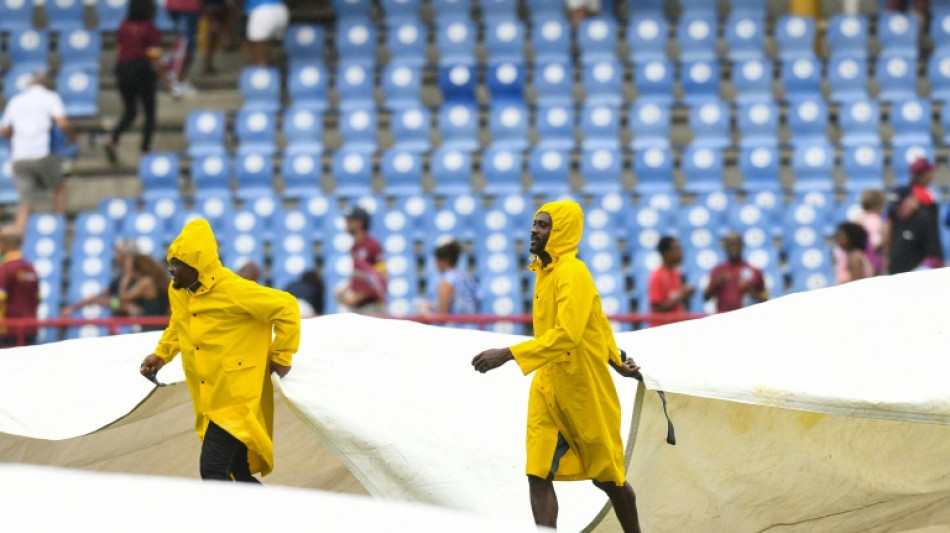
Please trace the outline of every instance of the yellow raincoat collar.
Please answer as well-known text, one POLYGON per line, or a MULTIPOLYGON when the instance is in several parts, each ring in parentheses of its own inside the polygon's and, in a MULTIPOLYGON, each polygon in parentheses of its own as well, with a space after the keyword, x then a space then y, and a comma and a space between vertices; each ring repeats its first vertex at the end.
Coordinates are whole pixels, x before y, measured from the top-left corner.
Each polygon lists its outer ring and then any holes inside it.
MULTIPOLYGON (((543 204, 536 212, 535 216, 543 212, 549 214, 552 220, 551 232, 545 250, 551 257, 551 265, 555 264, 563 256, 577 253, 577 247, 581 240, 583 231, 584 219, 582 208, 573 200, 562 200, 543 204)), ((542 268, 542 262, 537 256, 533 256, 529 269, 536 272, 542 268)))
POLYGON ((220 276, 219 270, 223 268, 218 255, 218 247, 212 230, 208 222, 203 219, 195 219, 187 224, 169 247, 167 257, 168 262, 175 258, 194 268, 198 271, 198 279, 204 289, 209 291, 220 276))

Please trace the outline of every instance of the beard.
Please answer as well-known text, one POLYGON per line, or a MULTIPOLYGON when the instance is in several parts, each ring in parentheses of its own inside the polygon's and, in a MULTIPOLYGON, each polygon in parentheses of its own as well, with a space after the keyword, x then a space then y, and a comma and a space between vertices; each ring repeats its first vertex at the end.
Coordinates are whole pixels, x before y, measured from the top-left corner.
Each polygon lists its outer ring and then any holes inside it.
POLYGON ((538 255, 542 253, 545 248, 546 242, 537 241, 529 245, 529 252, 534 255, 538 255))

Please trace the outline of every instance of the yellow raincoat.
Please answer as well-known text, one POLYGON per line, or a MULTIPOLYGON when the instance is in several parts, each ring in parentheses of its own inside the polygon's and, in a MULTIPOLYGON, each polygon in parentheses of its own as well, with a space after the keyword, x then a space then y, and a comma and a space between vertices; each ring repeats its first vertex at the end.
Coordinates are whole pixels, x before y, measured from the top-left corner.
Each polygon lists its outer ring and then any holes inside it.
POLYGON ((170 321, 154 353, 168 364, 180 351, 188 386, 193 400, 196 430, 202 441, 210 420, 247 445, 250 472, 266 475, 273 469, 273 391, 269 367, 271 361, 288 367, 298 347, 300 336, 299 308, 294 297, 288 293, 265 287, 240 277, 223 266, 218 256, 215 238, 207 221, 198 219, 188 223, 168 249, 168 260, 175 258, 197 269, 201 285, 194 293, 169 287, 170 321))
POLYGON ((529 398, 527 429, 527 475, 548 478, 560 432, 571 448, 560 462, 554 479, 564 481, 590 479, 622 485, 625 481, 623 447, 620 432, 620 404, 608 363, 622 364, 610 325, 601 307, 601 301, 590 273, 585 264, 576 257, 583 230, 583 213, 579 205, 571 200, 545 203, 538 211, 549 214, 552 219, 551 232, 545 250, 553 260, 545 268, 536 256, 529 267, 537 276, 533 309, 534 338, 509 348, 524 375, 535 371, 529 398))

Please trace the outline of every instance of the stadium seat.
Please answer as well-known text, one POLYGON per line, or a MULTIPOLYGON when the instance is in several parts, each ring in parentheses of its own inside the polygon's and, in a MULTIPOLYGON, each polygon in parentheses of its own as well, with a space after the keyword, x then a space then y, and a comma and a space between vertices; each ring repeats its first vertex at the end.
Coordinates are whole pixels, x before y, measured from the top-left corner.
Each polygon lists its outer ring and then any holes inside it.
POLYGON ((728 58, 734 62, 763 58, 765 54, 764 49, 764 41, 765 27, 764 18, 746 13, 737 13, 733 12, 726 21, 725 30, 725 42, 728 49, 728 58))
POLYGON ((276 112, 281 106, 280 94, 281 88, 281 81, 280 72, 277 68, 261 67, 244 67, 241 72, 239 82, 239 88, 243 101, 242 109, 269 112, 276 112))
POLYGON ((422 81, 422 68, 404 64, 388 65, 383 71, 382 78, 382 91, 385 97, 384 102, 384 107, 391 110, 396 111, 408 108, 414 108, 420 105, 421 101, 422 81))
POLYGON ((720 150, 706 146, 693 146, 684 150, 682 162, 682 169, 685 181, 684 187, 685 191, 700 193, 722 190, 724 186, 722 179, 723 169, 723 163, 722 154, 720 150))
POLYGON ((582 65, 604 62, 617 61, 616 47, 617 43, 617 31, 616 24, 613 19, 604 17, 585 18, 578 27, 576 41, 582 65))
POLYGON ((785 98, 792 103, 805 99, 821 98, 821 67, 819 61, 813 58, 800 58, 783 62, 781 69, 781 82, 785 90, 785 98))
POLYGON ((126 217, 134 210, 134 202, 128 198, 107 197, 101 200, 98 205, 96 210, 108 219, 114 230, 119 230, 126 217))
POLYGON ((894 132, 892 141, 895 145, 902 146, 917 144, 931 144, 931 104, 929 100, 913 98, 892 103, 889 115, 889 120, 894 132))
POLYGON ((235 132, 238 143, 238 153, 250 151, 272 155, 276 152, 276 118, 274 113, 261 110, 241 110, 235 118, 235 132))
POLYGON ((224 153, 217 155, 206 155, 194 158, 191 163, 191 179, 194 185, 195 198, 199 201, 212 196, 229 198, 231 194, 231 163, 224 153))
POLYGON ((234 174, 236 186, 235 196, 239 199, 248 201, 263 195, 274 195, 274 185, 273 181, 274 171, 272 153, 249 150, 241 151, 235 158, 234 167, 234 174))
POLYGON ((367 20, 356 19, 354 20, 343 20, 339 22, 336 29, 335 38, 336 49, 340 63, 357 64, 367 67, 372 67, 376 60, 376 42, 377 38, 375 26, 367 20))
POLYGON ((932 100, 944 102, 950 101, 950 49, 940 54, 932 54, 928 60, 927 67, 927 77, 931 89, 930 96, 932 100))
POLYGON ((436 46, 439 52, 439 66, 454 65, 474 66, 475 62, 477 27, 470 21, 461 17, 444 22, 436 22, 436 46))
POLYGON ((457 64, 452 65, 444 65, 439 68, 438 83, 444 102, 455 102, 475 105, 476 99, 477 73, 473 65, 457 64))
POLYGON ((280 199, 272 192, 270 193, 262 193, 258 196, 245 202, 244 209, 251 211, 256 217, 259 226, 257 229, 258 235, 262 237, 269 242, 273 242, 275 235, 275 231, 279 232, 282 228, 280 224, 282 220, 282 209, 280 199))
POLYGON ((345 149, 358 150, 370 152, 376 149, 377 145, 378 118, 374 110, 354 109, 343 113, 340 118, 339 132, 345 149))
POLYGON ((291 105, 300 108, 308 108, 317 112, 323 112, 328 106, 328 92, 329 78, 326 68, 321 65, 300 63, 289 67, 287 83, 287 91, 291 105))
POLYGON ((341 111, 347 111, 353 109, 375 108, 375 94, 373 72, 364 65, 340 63, 337 67, 336 82, 336 90, 340 99, 339 106, 341 111))
POLYGON ((683 94, 683 102, 688 106, 695 106, 707 102, 719 100, 719 83, 721 79, 718 63, 714 61, 689 61, 683 63, 680 72, 680 84, 683 94))
POLYGON ((528 169, 531 180, 531 191, 536 194, 542 194, 555 195, 570 192, 571 186, 569 177, 571 167, 569 155, 560 150, 544 147, 537 147, 531 151, 528 164, 528 169))
POLYGON ((56 90, 62 98, 67 116, 72 118, 83 117, 92 117, 98 115, 99 110, 98 105, 99 74, 81 69, 74 69, 70 67, 62 67, 57 76, 56 90))
POLYGON ((102 46, 100 33, 78 28, 59 34, 57 52, 63 64, 67 64, 72 68, 78 68, 95 71, 100 69, 102 46))
POLYGON ((332 0, 332 5, 334 13, 340 20, 345 22, 356 21, 362 21, 367 20, 371 17, 372 3, 368 0, 332 0))
POLYGON ((50 48, 49 36, 48 32, 42 30, 27 29, 11 33, 8 39, 8 54, 12 68, 21 68, 33 71, 48 70, 48 59, 50 48))
POLYGON ((877 15, 877 37, 881 45, 880 56, 885 57, 904 57, 911 60, 916 60, 918 56, 917 38, 918 34, 917 20, 908 14, 899 12, 882 12, 877 15))
POLYGON ((845 187, 848 191, 857 192, 872 188, 884 188, 883 174, 884 168, 883 155, 878 144, 859 144, 845 148, 842 158, 842 171, 846 178, 845 187))
POLYGON ((427 109, 422 107, 408 107, 395 113, 391 118, 390 127, 394 141, 393 148, 415 152, 423 152, 429 150, 431 146, 430 137, 430 128, 431 118, 427 109))
POLYGON ((892 56, 888 57, 882 56, 877 60, 876 77, 880 90, 878 97, 881 101, 894 102, 917 97, 916 84, 916 57, 912 60, 902 56, 892 56))
POLYGON ((731 145, 730 128, 730 110, 727 104, 720 102, 708 102, 689 109, 689 124, 693 137, 691 145, 695 147, 701 147, 721 149, 731 145))
POLYGON ((483 22, 488 27, 497 26, 503 22, 518 18, 518 0, 480 0, 479 5, 483 22))
POLYGON ((363 150, 337 150, 333 155, 332 168, 332 176, 335 181, 334 193, 346 197, 350 197, 372 193, 372 181, 373 165, 371 156, 363 150))
POLYGON ((295 244, 289 244, 284 247, 278 247, 273 254, 271 266, 271 283, 274 288, 286 289, 290 284, 299 279, 306 272, 313 269, 315 265, 314 255, 311 251, 302 234, 284 234, 278 240, 282 242, 289 242, 295 244), (286 247, 303 248, 300 252, 287 251, 286 247))
POLYGON ((441 23, 447 20, 466 19, 470 18, 472 6, 469 0, 432 0, 431 4, 436 16, 436 21, 441 23))
POLYGON ((485 182, 484 193, 492 195, 500 195, 517 193, 521 191, 523 187, 522 180, 523 160, 521 151, 510 146, 506 143, 495 143, 484 152, 481 162, 481 167, 485 182))
MULTIPOLYGON (((220 251, 220 255, 222 264, 233 271, 237 271, 245 265, 250 262, 260 265, 265 261, 264 248, 265 244, 256 232, 228 232, 226 235, 227 242, 220 251)), ((262 281, 267 282, 266 278, 262 281)), ((247 213, 239 213, 243 215, 247 213)))
POLYGON ((538 105, 563 104, 573 104, 573 68, 570 63, 558 61, 537 62, 533 71, 533 84, 536 96, 535 100, 538 105))
POLYGON ((749 191, 757 191, 761 190, 772 191, 778 191, 781 187, 779 171, 780 157, 777 148, 761 147, 745 148, 740 151, 739 164, 739 170, 743 177, 743 189, 749 191))
POLYGON ((618 150, 620 142, 620 111, 616 107, 600 104, 588 104, 583 107, 581 112, 580 129, 582 141, 582 148, 587 149, 602 148, 618 150))
POLYGON ((487 68, 485 84, 491 98, 495 102, 503 101, 516 102, 520 103, 524 101, 524 97, 523 92, 525 83, 524 79, 525 75, 524 68, 522 65, 510 62, 500 62, 502 63, 490 64, 487 68))
POLYGON ((736 92, 735 101, 739 104, 746 104, 756 102, 769 102, 773 101, 772 82, 772 63, 764 59, 751 59, 734 63, 731 73, 731 80, 736 92))
POLYGON ((4 76, 3 90, 4 100, 8 102, 12 98, 29 87, 32 82, 35 71, 25 68, 11 68, 4 76))
POLYGON ((12 32, 21 31, 33 28, 33 15, 35 3, 21 0, 0 0, 0 31, 7 32, 12 32))
POLYGON ((442 146, 459 150, 472 151, 478 149, 480 145, 478 136, 479 120, 476 108, 472 106, 460 104, 452 104, 443 106, 439 113, 438 126, 442 139, 442 146))
POLYGON ((669 30, 669 26, 664 16, 646 13, 632 16, 626 31, 626 40, 630 53, 631 61, 635 64, 656 60, 664 61, 668 59, 667 52, 667 45, 669 30))
POLYGON ((858 99, 864 99, 868 97, 867 84, 868 79, 865 59, 859 56, 839 55, 829 59, 827 80, 830 91, 830 100, 837 103, 841 103, 858 99))
POLYGON ((55 0, 45 2, 45 11, 47 22, 47 28, 49 31, 64 32, 76 29, 82 29, 84 26, 84 4, 83 0, 55 0))
POLYGON ((282 131, 285 142, 284 152, 288 154, 305 153, 319 155, 324 149, 323 136, 323 117, 321 113, 310 108, 293 106, 288 108, 284 111, 282 123, 282 131))
POLYGON ((115 32, 127 14, 129 0, 107 0, 95 2, 95 8, 98 22, 96 28, 101 32, 115 32))
POLYGON ((421 4, 420 0, 382 0, 380 3, 385 15, 385 21, 390 27, 405 22, 417 22, 420 18, 420 10, 421 4))
POLYGON ((621 178, 623 162, 623 158, 619 148, 604 147, 586 148, 582 150, 580 168, 584 183, 583 191, 598 194, 622 190, 622 183, 621 178))
POLYGON ((677 23, 676 39, 680 48, 679 61, 714 61, 716 57, 717 22, 714 15, 710 15, 699 13, 684 12, 677 23))
POLYGON ((833 180, 834 154, 826 142, 818 144, 798 144, 793 152, 792 163, 792 168, 795 174, 794 190, 798 192, 805 191, 832 191, 835 186, 833 180))
POLYGON ((585 102, 589 104, 602 104, 616 106, 621 105, 622 97, 623 73, 621 63, 604 61, 597 63, 586 65, 583 72, 583 84, 585 95, 585 102))
POLYGON ((669 106, 651 102, 636 102, 630 108, 628 114, 628 122, 633 138, 631 146, 635 151, 649 147, 669 148, 670 143, 671 111, 669 106))
POLYGON ((942 10, 934 10, 930 19, 930 36, 934 43, 933 55, 946 55, 950 50, 950 10, 944 9, 942 10))
POLYGON ((285 198, 294 199, 302 199, 321 194, 321 183, 322 165, 319 155, 306 151, 298 152, 285 152, 281 164, 281 175, 284 186, 282 194, 285 198))
POLYGON ((530 0, 526 2, 530 15, 530 20, 533 22, 537 20, 545 20, 556 17, 563 17, 564 9, 563 1, 557 0, 530 0))
POLYGON ((675 187, 673 176, 673 162, 672 155, 668 149, 651 147, 636 151, 634 153, 633 170, 637 180, 635 190, 642 194, 659 192, 672 193, 675 187))
POLYGON ((175 26, 163 2, 156 2, 156 14, 154 23, 159 32, 171 32, 175 30, 175 26))
POLYGON ((179 221, 184 211, 184 207, 181 199, 171 198, 160 198, 152 201, 145 202, 144 207, 144 211, 152 214, 160 221, 164 238, 162 244, 165 248, 173 240, 180 230, 180 226, 175 224, 179 221))
POLYGON ((572 106, 558 104, 554 105, 541 105, 535 113, 535 130, 538 136, 538 146, 566 150, 572 150, 575 144, 574 127, 574 110, 572 106))
POLYGON ((400 66, 423 67, 427 62, 426 48, 427 28, 418 20, 402 20, 388 28, 386 40, 387 49, 390 55, 390 66, 400 66))
POLYGON ((486 26, 485 33, 485 47, 489 63, 512 62, 521 65, 524 61, 525 27, 516 18, 500 20, 492 26, 486 26))
POLYGON ((830 51, 830 57, 843 56, 862 58, 867 58, 868 24, 867 18, 856 15, 836 15, 829 18, 826 38, 830 51))
MULTIPOLYGON (((673 87, 673 63, 666 61, 650 61, 639 65, 635 65, 634 78, 634 83, 637 93, 637 101, 649 101, 666 105, 672 104, 674 98, 673 87)), ((619 94, 620 81, 618 78, 614 91, 619 94)))
POLYGON ((418 151, 396 148, 392 148, 384 154, 381 164, 381 174, 387 194, 400 195, 407 195, 420 194, 422 189, 423 164, 421 155, 418 151))
POLYGON ((569 62, 571 49, 571 33, 567 21, 561 16, 536 20, 533 25, 531 41, 534 54, 534 59, 536 63, 552 61, 559 62, 569 62))
POLYGON ((822 99, 808 99, 799 101, 789 107, 788 114, 786 118, 791 144, 796 146, 806 144, 827 143, 828 111, 827 106, 822 99))
POLYGON ((814 59, 815 33, 815 23, 813 18, 789 15, 779 17, 776 22, 775 39, 778 50, 778 59, 787 62, 802 58, 809 59, 814 59))
POLYGON ((209 110, 195 110, 188 113, 185 125, 185 137, 188 145, 187 154, 193 158, 209 155, 222 155, 226 153, 225 132, 226 121, 224 112, 209 110))
POLYGON ((791 253, 789 264, 789 271, 792 280, 790 292, 798 292, 812 290, 828 287, 834 284, 834 279, 829 250, 825 247, 798 248, 791 253))
POLYGON ((764 147, 773 148, 778 147, 779 110, 775 104, 761 102, 749 104, 739 105, 737 111, 737 127, 739 134, 739 147, 744 148, 764 147))
POLYGON ((172 153, 152 153, 143 156, 139 164, 139 174, 143 187, 142 197, 146 200, 168 197, 176 198, 180 196, 179 187, 179 159, 177 155, 172 153))
POLYGON ((528 147, 529 114, 527 108, 522 104, 501 101, 493 103, 489 114, 488 129, 494 144, 502 144, 512 150, 523 150, 528 147))
POLYGON ((879 146, 881 144, 880 129, 880 108, 876 100, 866 99, 856 99, 843 103, 839 111, 837 121, 841 130, 841 137, 840 142, 842 146, 847 147, 870 144, 879 146))
POLYGON ((326 36, 324 27, 314 24, 294 23, 288 28, 283 45, 289 64, 293 65, 301 63, 306 63, 310 64, 323 62, 325 40, 326 36))
POLYGON ((950 106, 946 105, 941 106, 940 118, 940 122, 943 127, 945 134, 943 140, 944 144, 950 144, 950 106))
POLYGON ((431 176, 434 184, 434 191, 440 194, 459 194, 471 192, 472 187, 471 179, 472 169, 472 164, 470 152, 456 148, 443 146, 432 153, 430 165, 431 176))
MULTIPOLYGON (((521 285, 517 273, 504 273, 480 278, 480 286, 483 287, 484 297, 479 300, 479 312, 494 315, 501 317, 520 314, 523 309, 521 301, 521 285)), ((522 327, 514 322, 495 322, 488 326, 488 330, 498 333, 515 334, 521 333, 522 327)))

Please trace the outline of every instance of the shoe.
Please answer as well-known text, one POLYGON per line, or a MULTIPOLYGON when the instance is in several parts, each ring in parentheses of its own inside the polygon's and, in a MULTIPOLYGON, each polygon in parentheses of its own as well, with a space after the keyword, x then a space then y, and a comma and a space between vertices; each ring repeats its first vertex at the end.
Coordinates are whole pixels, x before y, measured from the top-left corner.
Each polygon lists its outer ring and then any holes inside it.
POLYGON ((179 84, 179 89, 182 96, 191 96, 197 94, 197 89, 188 81, 184 81, 179 84))

